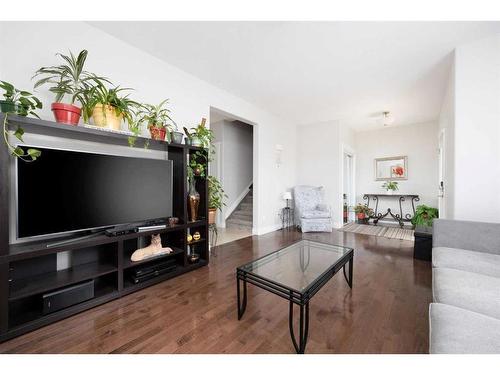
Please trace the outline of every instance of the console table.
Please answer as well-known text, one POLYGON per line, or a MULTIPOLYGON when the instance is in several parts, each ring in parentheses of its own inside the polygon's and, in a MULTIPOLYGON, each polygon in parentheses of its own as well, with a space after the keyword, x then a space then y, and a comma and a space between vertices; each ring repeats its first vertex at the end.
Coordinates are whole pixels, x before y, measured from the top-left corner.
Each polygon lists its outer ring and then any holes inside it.
POLYGON ((376 225, 380 219, 382 219, 390 215, 394 220, 398 222, 401 228, 403 228, 405 222, 410 222, 415 214, 415 202, 418 202, 420 199, 418 195, 406 194, 364 194, 363 199, 367 201, 366 205, 371 208, 374 210, 374 214, 369 219, 374 219, 373 222, 376 225), (397 207, 395 211, 389 207, 386 212, 382 214, 383 213, 378 212, 379 199, 392 200, 396 201, 399 205, 399 213, 397 213, 397 207), (411 207, 412 211, 409 213, 403 213, 403 203, 408 199, 411 203, 411 207), (370 207, 372 201, 375 207, 370 207))

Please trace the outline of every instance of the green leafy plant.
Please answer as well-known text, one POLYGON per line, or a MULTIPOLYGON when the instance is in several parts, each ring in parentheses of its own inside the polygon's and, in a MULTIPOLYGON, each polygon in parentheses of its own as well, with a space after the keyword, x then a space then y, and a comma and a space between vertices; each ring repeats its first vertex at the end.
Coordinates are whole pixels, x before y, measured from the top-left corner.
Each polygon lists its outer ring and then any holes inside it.
POLYGON ((167 129, 166 135, 167 141, 171 140, 170 132, 176 130, 177 130, 177 126, 173 119, 170 116, 170 111, 167 107, 168 99, 166 99, 157 105, 145 104, 141 105, 137 114, 137 125, 139 129, 145 124, 149 128, 150 127, 165 128, 167 129))
POLYGON ((190 131, 185 127, 183 127, 184 133, 189 139, 198 138, 204 148, 209 148, 214 139, 214 135, 212 130, 208 129, 205 125, 206 120, 207 119, 203 118, 201 123, 195 127, 191 128, 192 131, 190 131))
POLYGON ((39 99, 29 92, 17 89, 12 84, 5 81, 0 81, 0 88, 4 90, 3 95, 4 99, 2 104, 10 108, 7 110, 1 110, 5 113, 3 121, 3 137, 5 143, 12 155, 24 161, 34 161, 41 156, 41 152, 39 150, 32 148, 28 148, 25 152, 21 147, 13 145, 9 142, 9 134, 13 135, 20 141, 24 143, 23 139, 24 131, 19 125, 14 132, 9 132, 8 127, 8 115, 11 114, 22 116, 32 115, 38 118, 40 117, 34 111, 42 108, 42 104, 39 99))
POLYGON ((85 96, 84 100, 85 104, 83 109, 84 121, 87 122, 92 115, 94 108, 99 104, 103 105, 103 113, 105 114, 104 106, 109 105, 113 108, 117 116, 123 115, 123 117, 129 125, 134 124, 134 117, 137 111, 141 106, 139 103, 129 98, 129 94, 122 95, 124 91, 131 90, 130 88, 122 88, 118 86, 110 89, 109 90, 101 79, 94 77, 93 81, 94 85, 89 90, 85 90, 84 95, 85 96))
POLYGON ((370 208, 365 204, 358 203, 358 204, 354 206, 354 210, 356 214, 364 214, 368 217, 373 216, 373 210, 370 208))
POLYGON ((204 152, 196 151, 196 153, 191 155, 189 161, 187 169, 188 180, 191 181, 195 176, 200 177, 206 177, 206 167, 210 161, 208 155, 204 152))
POLYGON ((398 182, 394 181, 387 181, 382 185, 382 189, 383 188, 388 191, 391 190, 391 191, 395 191, 399 190, 398 182))
POLYGON ((221 211, 225 204, 224 200, 228 198, 223 189, 222 185, 218 179, 214 176, 209 175, 207 178, 208 182, 208 205, 210 209, 217 209, 221 211))
POLYGON ((69 55, 57 54, 64 61, 61 65, 45 67, 40 68, 32 78, 40 77, 33 87, 37 88, 43 85, 47 84, 51 85, 49 91, 55 94, 55 102, 61 102, 67 94, 69 101, 71 105, 78 101, 85 107, 86 102, 86 93, 93 87, 96 80, 104 81, 110 83, 105 77, 99 77, 94 74, 84 70, 85 63, 87 58, 88 50, 83 50, 75 57, 71 51, 69 55))
POLYGON ((416 209, 415 214, 411 222, 414 225, 431 226, 434 219, 439 217, 439 212, 437 208, 430 207, 426 205, 418 205, 416 209))

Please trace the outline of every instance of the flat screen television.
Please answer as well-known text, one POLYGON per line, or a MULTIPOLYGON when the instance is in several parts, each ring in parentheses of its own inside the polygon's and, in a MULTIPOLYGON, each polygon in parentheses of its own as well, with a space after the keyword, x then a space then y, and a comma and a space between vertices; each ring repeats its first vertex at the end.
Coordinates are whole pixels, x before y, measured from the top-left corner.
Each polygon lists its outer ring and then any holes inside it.
POLYGON ((36 147, 42 151, 42 156, 33 162, 16 161, 16 173, 17 239, 47 235, 56 235, 133 223, 141 223, 166 218, 172 215, 172 178, 173 168, 171 160, 163 160, 98 154, 36 147))

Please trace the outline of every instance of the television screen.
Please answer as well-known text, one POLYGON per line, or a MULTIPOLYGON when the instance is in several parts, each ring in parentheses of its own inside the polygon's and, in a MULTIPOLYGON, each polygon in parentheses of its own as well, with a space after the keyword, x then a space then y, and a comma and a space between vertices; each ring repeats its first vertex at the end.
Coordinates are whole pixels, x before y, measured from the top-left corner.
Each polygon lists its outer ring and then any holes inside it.
POLYGON ((17 234, 19 238, 107 227, 121 224, 138 223, 156 219, 166 218, 172 215, 172 161, 107 155, 36 147, 42 151, 42 156, 33 162, 17 161, 17 234))

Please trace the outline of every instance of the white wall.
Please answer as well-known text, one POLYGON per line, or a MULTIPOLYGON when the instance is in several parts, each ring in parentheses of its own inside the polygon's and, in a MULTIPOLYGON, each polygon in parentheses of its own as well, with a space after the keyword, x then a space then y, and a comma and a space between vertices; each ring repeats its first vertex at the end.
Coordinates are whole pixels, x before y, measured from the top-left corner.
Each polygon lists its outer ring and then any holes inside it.
POLYGON ((455 197, 454 180, 455 177, 454 172, 455 168, 454 147, 455 110, 455 75, 454 56, 451 68, 439 118, 439 130, 444 134, 444 169, 443 173, 444 191, 443 202, 444 200, 444 212, 440 212, 440 217, 449 219, 454 217, 454 201, 455 197))
MULTIPOLYGON (((375 181, 374 164, 374 158, 397 156, 408 156, 408 179, 399 181, 399 193, 417 194, 421 197, 419 203, 437 207, 438 179, 438 123, 432 123, 391 127, 377 130, 356 133, 356 148, 357 152, 356 167, 356 179, 357 203, 367 203, 362 199, 364 193, 382 193, 386 191, 381 187, 384 181, 375 181)), ((380 200, 378 208, 383 210, 390 206, 380 200)), ((391 207, 395 208, 393 201, 391 207)))
MULTIPOLYGON (((254 128, 256 141, 254 146, 257 162, 254 166, 254 224, 257 233, 262 233, 280 228, 280 222, 277 213, 282 204, 281 193, 295 185, 295 160, 296 132, 288 123, 225 91, 184 72, 83 22, 2 22, 0 26, 0 44, 9 54, 4 53, 0 58, 1 78, 25 89, 31 89, 33 85, 31 78, 35 70, 42 66, 59 62, 54 55, 58 52, 66 53, 70 50, 76 53, 82 49, 89 49, 87 69, 106 76, 123 86, 136 88, 132 96, 139 101, 157 103, 169 97, 174 118, 180 126, 191 126, 198 123, 202 117, 209 117, 211 106, 239 117, 252 124, 257 124, 254 128), (284 146, 283 163, 279 168, 273 163, 276 143, 284 146)), ((52 119, 50 107, 53 97, 44 87, 36 94, 43 100, 45 107, 41 114, 41 118, 52 119)))
POLYGON ((343 166, 343 146, 354 151, 354 134, 352 130, 344 126, 338 121, 333 121, 301 126, 298 127, 297 148, 298 152, 297 169, 297 184, 301 185, 324 186, 327 203, 331 206, 334 226, 339 228, 342 224, 343 204, 342 194, 343 190, 342 170, 343 166))
POLYGON ((500 184, 500 35, 458 47, 455 52, 455 80, 454 153, 455 157, 454 180, 454 218, 459 219, 496 222, 500 222, 500 194, 499 190, 500 184))
POLYGON ((242 195, 248 192, 248 188, 253 180, 253 127, 240 121, 228 121, 224 120, 211 124, 211 127, 214 132, 216 142, 221 142, 220 159, 221 157, 221 169, 220 180, 228 197, 226 200, 226 205, 222 211, 222 217, 227 218, 241 200, 242 195))

